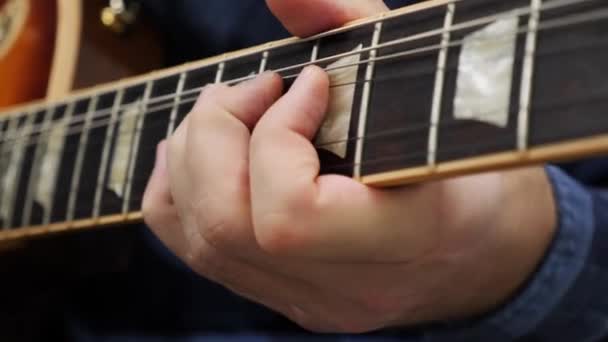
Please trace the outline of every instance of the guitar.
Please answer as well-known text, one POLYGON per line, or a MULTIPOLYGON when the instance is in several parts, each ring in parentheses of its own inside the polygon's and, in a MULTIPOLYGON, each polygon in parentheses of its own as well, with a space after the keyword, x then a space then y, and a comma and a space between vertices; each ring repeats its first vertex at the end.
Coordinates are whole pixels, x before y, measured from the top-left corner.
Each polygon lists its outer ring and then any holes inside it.
POLYGON ((395 186, 484 171, 593 156, 608 153, 608 3, 604 0, 433 0, 352 23, 344 27, 306 39, 286 39, 133 78, 126 79, 8 109, 0 117, 0 241, 13 241, 60 232, 83 230, 141 222, 140 206, 145 186, 153 166, 155 145, 170 135, 188 113, 201 88, 210 83, 236 84, 269 69, 279 73, 289 85, 305 65, 316 64, 326 69, 331 79, 331 101, 326 119, 315 140, 324 173, 346 174, 372 186, 395 186))

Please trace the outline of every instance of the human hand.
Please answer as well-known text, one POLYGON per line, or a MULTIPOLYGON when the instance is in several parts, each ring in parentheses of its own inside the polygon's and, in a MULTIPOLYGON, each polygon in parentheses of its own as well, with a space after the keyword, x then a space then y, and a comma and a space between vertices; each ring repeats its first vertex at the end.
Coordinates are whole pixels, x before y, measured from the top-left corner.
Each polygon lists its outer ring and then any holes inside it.
MULTIPOLYGON (((157 235, 194 270, 244 296, 280 312, 309 330, 334 332, 361 332, 387 327, 466 317, 491 310, 505 301, 523 284, 542 258, 554 232, 555 211, 549 184, 542 167, 473 176, 394 189, 374 189, 342 176, 319 174, 319 160, 311 141, 323 118, 328 100, 328 77, 315 66, 305 70, 290 90, 282 97, 282 80, 272 72, 233 87, 214 85, 205 89, 193 109, 168 142, 159 145, 156 165, 144 198, 143 210, 146 221, 157 235)), ((384 9, 381 1, 268 0, 275 13, 295 35, 308 35, 384 9), (299 15, 292 16, 296 7, 299 15)))

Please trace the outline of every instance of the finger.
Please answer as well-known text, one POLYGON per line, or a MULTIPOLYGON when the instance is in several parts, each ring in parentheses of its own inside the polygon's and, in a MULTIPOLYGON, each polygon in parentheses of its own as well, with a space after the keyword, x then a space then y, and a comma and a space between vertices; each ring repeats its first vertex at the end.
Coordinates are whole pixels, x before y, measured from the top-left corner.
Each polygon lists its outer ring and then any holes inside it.
POLYGON ((327 76, 318 68, 308 67, 287 94, 276 103, 258 123, 251 140, 251 189, 254 230, 258 243, 269 252, 295 256, 308 257, 345 261, 401 261, 423 252, 436 237, 437 215, 434 205, 438 192, 428 186, 389 190, 373 189, 346 177, 331 175, 319 177, 319 158, 310 141, 322 121, 327 104, 328 84, 327 76))
POLYGON ((267 4, 275 15, 291 33, 297 36, 309 36, 323 31, 341 26, 350 21, 379 13, 388 10, 383 1, 379 0, 271 0, 267 0, 267 4))
POLYGON ((155 165, 145 191, 142 203, 142 211, 145 222, 157 236, 163 242, 173 251, 183 250, 186 245, 177 213, 176 208, 174 207, 169 185, 169 179, 167 170, 166 145, 166 141, 162 141, 157 147, 155 165))
MULTIPOLYGON (((271 107, 258 124, 252 135, 250 150, 250 165, 252 209, 254 228, 257 240, 263 248, 280 248, 279 244, 292 244, 297 241, 288 242, 293 236, 277 236, 283 233, 294 233, 293 229, 277 225, 288 225, 293 226, 311 222, 315 219, 307 216, 313 210, 312 206, 317 195, 316 179, 319 172, 319 161, 316 151, 310 141, 321 122, 327 108, 329 93, 329 78, 319 67, 311 66, 304 70, 287 93, 271 107)), ((309 230, 303 227, 294 240, 300 241, 309 230)))
POLYGON ((187 127, 177 133, 171 140, 171 153, 169 159, 169 171, 171 175, 171 187, 180 216, 186 230, 186 235, 192 239, 203 238, 216 247, 222 245, 232 247, 254 241, 250 221, 248 156, 249 150, 250 129, 255 125, 258 119, 282 93, 282 80, 277 74, 265 73, 251 81, 245 82, 233 87, 213 86, 206 89, 188 117, 187 127))

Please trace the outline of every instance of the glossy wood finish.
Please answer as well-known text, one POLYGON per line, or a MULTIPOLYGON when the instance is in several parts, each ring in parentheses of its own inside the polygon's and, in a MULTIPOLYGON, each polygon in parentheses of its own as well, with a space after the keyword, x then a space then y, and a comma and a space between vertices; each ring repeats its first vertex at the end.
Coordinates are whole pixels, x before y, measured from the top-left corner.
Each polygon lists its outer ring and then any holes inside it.
POLYGON ((55 34, 57 19, 57 10, 56 0, 22 0, 30 3, 29 10, 24 29, 19 33, 18 37, 6 55, 0 59, 0 84, 2 84, 2 91, 0 91, 0 107, 6 106, 42 98, 45 96, 51 67, 55 41, 55 34))

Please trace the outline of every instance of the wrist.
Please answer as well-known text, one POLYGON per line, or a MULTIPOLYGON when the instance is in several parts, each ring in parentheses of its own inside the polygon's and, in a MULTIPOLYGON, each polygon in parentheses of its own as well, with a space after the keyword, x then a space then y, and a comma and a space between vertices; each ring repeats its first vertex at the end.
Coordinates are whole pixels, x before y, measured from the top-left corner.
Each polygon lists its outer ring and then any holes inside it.
POLYGON ((543 167, 533 167, 522 169, 512 170, 502 173, 502 192, 503 196, 502 205, 496 214, 497 225, 496 229, 498 236, 494 239, 496 254, 494 258, 495 266, 489 281, 487 290, 491 295, 483 313, 495 309, 511 299, 526 283, 538 268, 547 252, 556 233, 557 221, 557 212, 551 184, 543 167))

